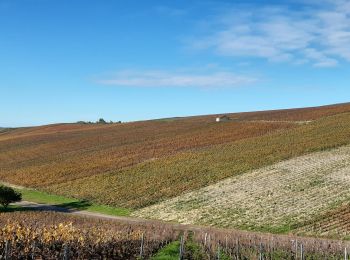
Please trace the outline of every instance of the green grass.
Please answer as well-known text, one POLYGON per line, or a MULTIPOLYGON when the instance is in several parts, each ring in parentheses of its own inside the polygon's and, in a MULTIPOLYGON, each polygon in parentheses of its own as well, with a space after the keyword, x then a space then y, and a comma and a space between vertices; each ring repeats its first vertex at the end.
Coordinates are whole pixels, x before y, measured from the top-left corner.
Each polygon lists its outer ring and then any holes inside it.
POLYGON ((62 196, 55 195, 40 191, 29 189, 15 189, 22 194, 22 199, 24 200, 38 203, 51 204, 57 205, 58 204, 62 204, 78 202, 80 201, 76 199, 73 199, 62 196))
POLYGON ((291 232, 296 229, 297 225, 296 223, 285 223, 287 224, 276 226, 262 226, 258 227, 254 226, 249 226, 247 227, 245 226, 239 227, 244 230, 256 231, 265 233, 282 234, 287 234, 291 232))
MULTIPOLYGON (((174 241, 158 251, 156 255, 151 258, 153 260, 178 260, 179 258, 179 252, 180 242, 178 241, 174 241)), ((205 254, 201 246, 198 244, 192 241, 191 237, 185 244, 184 255, 184 259, 186 259, 201 260, 206 258, 205 254)))
POLYGON ((100 205, 91 203, 88 201, 80 200, 52 194, 36 190, 28 189, 17 189, 22 195, 22 200, 39 203, 46 204, 54 205, 67 208, 83 210, 110 215, 119 216, 128 216, 131 214, 131 210, 124 208, 113 207, 105 205, 100 205))
POLYGON ((185 251, 184 258, 186 259, 201 260, 207 258, 205 253, 202 247, 197 243, 196 243, 193 241, 191 236, 190 236, 188 241, 186 241, 185 246, 185 251))
POLYGON ((180 243, 179 241, 175 241, 171 243, 159 250, 156 255, 151 258, 153 260, 178 260, 179 258, 179 251, 180 243))

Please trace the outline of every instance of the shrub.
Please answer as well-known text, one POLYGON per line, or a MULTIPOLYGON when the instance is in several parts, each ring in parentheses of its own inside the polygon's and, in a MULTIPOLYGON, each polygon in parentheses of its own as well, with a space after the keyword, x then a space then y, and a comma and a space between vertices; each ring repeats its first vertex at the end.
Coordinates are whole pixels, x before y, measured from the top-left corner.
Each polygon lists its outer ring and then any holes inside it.
POLYGON ((0 203, 5 209, 11 203, 21 201, 22 197, 22 195, 18 192, 13 189, 13 188, 1 185, 0 188, 0 203))

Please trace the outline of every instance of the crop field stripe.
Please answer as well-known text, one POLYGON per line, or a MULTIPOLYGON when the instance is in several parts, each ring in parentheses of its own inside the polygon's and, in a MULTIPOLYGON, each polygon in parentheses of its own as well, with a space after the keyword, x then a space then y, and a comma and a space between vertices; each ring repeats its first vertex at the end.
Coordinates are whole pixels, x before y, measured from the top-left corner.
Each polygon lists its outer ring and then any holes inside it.
POLYGON ((23 137, 12 140, 0 140, 0 179, 11 183, 33 187, 43 187, 53 184, 61 183, 85 177, 118 170, 144 162, 170 156, 183 151, 193 151, 217 144, 235 141, 256 136, 264 135, 282 129, 296 127, 289 123, 260 123, 230 122, 223 124, 218 124, 214 122, 194 123, 188 122, 164 123, 149 122, 145 123, 134 124, 77 132, 63 132, 23 137))
POLYGON ((306 235, 310 236, 310 235, 323 237, 338 238, 342 238, 350 241, 350 206, 348 202, 338 207, 318 216, 314 219, 305 223, 305 224, 296 230, 295 233, 301 235, 306 235))
POLYGON ((320 119, 308 124, 262 136, 250 138, 222 145, 213 146, 200 151, 186 152, 136 165, 127 169, 68 182, 63 184, 51 185, 44 188, 51 192, 79 198, 87 198, 96 202, 130 208, 141 208, 206 186, 217 182, 229 177, 236 176, 277 162, 317 151, 325 150, 344 145, 350 144, 350 113, 320 119))
POLYGON ((288 160, 232 178, 227 179, 218 183, 184 195, 135 211, 133 215, 139 217, 175 221, 185 224, 199 224, 267 231, 275 231, 286 225, 297 226, 341 203, 349 201, 350 197, 348 188, 350 184, 350 146, 345 146, 331 151, 319 152, 288 160))

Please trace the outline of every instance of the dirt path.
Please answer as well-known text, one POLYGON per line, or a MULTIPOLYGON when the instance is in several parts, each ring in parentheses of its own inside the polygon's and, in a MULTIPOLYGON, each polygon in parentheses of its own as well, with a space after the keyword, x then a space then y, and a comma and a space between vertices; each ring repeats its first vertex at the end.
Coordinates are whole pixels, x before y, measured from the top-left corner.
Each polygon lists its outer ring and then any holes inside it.
POLYGON ((91 217, 103 219, 117 220, 125 222, 141 223, 142 222, 158 222, 160 221, 147 220, 139 218, 131 217, 116 216, 105 214, 83 210, 77 210, 79 209, 61 207, 53 205, 47 204, 38 203, 27 201, 16 202, 10 205, 14 205, 35 210, 47 211, 51 211, 71 214, 83 216, 87 217, 91 217))
POLYGON ((130 217, 116 216, 94 212, 87 211, 83 210, 71 209, 57 206, 53 205, 38 203, 27 201, 16 202, 10 205, 15 205, 40 211, 50 211, 63 213, 76 215, 82 217, 95 218, 103 220, 113 220, 130 224, 138 224, 145 225, 143 224, 164 225, 168 225, 174 228, 183 230, 202 231, 207 228, 208 230, 213 228, 208 227, 193 225, 187 225, 174 222, 170 222, 159 220, 146 219, 134 217, 130 217))
POLYGON ((14 188, 15 189, 29 189, 23 186, 13 184, 6 182, 0 181, 0 185, 2 185, 14 188))
MULTIPOLYGON (((34 209, 32 210, 51 211, 65 213, 83 216, 86 217, 92 217, 102 219, 116 220, 131 223, 157 223, 162 222, 157 220, 149 220, 141 218, 133 217, 128 217, 111 215, 95 212, 85 210, 81 210, 72 208, 60 207, 55 205, 40 203, 33 202, 24 200, 16 203, 12 203, 12 205, 21 206, 19 207, 34 209)), ((21 190, 22 189, 27 189, 26 187, 0 181, 0 184, 17 189, 21 190)))

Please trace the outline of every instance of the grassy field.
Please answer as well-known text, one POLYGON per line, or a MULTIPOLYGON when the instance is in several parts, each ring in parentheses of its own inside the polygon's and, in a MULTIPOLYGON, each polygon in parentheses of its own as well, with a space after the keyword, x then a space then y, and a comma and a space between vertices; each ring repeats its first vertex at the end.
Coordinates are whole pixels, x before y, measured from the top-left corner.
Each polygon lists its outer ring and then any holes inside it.
POLYGON ((33 202, 53 205, 61 207, 80 210, 84 210, 94 212, 111 215, 118 216, 128 216, 131 214, 131 210, 124 208, 110 207, 112 206, 95 204, 87 201, 75 199, 57 195, 51 194, 41 191, 29 189, 17 189, 22 195, 22 200, 33 202))

